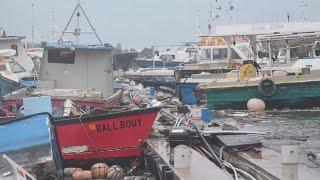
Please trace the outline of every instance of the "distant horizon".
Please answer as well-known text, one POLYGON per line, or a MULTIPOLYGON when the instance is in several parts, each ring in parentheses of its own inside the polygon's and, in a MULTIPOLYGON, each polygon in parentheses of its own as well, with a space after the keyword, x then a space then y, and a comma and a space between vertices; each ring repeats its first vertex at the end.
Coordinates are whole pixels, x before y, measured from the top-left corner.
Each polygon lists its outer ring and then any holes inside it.
MULTIPOLYGON (((209 0, 202 0, 198 1, 190 0, 164 0, 160 1, 140 0, 133 1, 129 0, 111 0, 107 1, 89 0, 82 0, 82 5, 104 43, 109 43, 114 46, 120 43, 123 49, 128 49, 132 48, 141 51, 144 47, 158 46, 175 45, 196 40, 195 35, 200 24, 201 32, 207 32, 209 14, 211 4, 209 0)), ((37 42, 53 40, 53 31, 57 32, 61 32, 66 24, 76 4, 76 1, 50 0, 27 0, 23 1, 15 0, 2 0, 0 10, 0 27, 4 27, 8 35, 13 35, 26 36, 26 41, 30 42, 32 35, 32 23, 35 27, 34 40, 37 42)), ((291 17, 291 22, 298 21, 302 21, 303 17, 301 12, 302 8, 298 8, 299 0, 284 0, 280 1, 276 0, 232 0, 226 1, 219 0, 221 6, 220 10, 212 10, 212 18, 219 14, 219 20, 215 22, 217 25, 230 24, 230 18, 232 14, 231 23, 234 24, 278 23, 283 23, 287 22, 287 13, 289 10, 291 17), (235 10, 229 11, 230 6, 229 3, 230 1, 235 10)), ((304 8, 304 14, 307 21, 320 21, 320 15, 318 15, 318 7, 320 7, 320 1, 312 0, 305 0, 308 6, 304 8)), ((83 38, 84 42, 89 42, 96 37, 93 36, 83 38)), ((82 23, 83 31, 89 29, 82 23)), ((75 21, 73 21, 71 30, 75 27, 75 21)))

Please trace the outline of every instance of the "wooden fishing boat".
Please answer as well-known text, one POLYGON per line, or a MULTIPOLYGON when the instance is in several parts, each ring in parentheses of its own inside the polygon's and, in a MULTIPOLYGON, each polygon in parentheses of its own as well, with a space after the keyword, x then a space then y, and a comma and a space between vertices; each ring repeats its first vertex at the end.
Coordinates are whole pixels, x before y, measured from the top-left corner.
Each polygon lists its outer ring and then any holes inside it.
POLYGON ((90 161, 98 161, 102 159, 119 158, 127 158, 140 156, 142 146, 148 136, 153 124, 157 117, 160 107, 153 107, 134 110, 102 110, 90 113, 91 114, 80 116, 55 118, 51 120, 51 138, 52 150, 57 169, 67 167, 71 164, 75 163, 78 165, 90 161))
POLYGON ((296 75, 267 78, 259 77, 243 81, 235 80, 237 81, 224 81, 201 84, 197 87, 197 97, 200 102, 206 104, 211 109, 219 110, 224 109, 233 109, 240 110, 247 109, 247 103, 250 99, 255 98, 263 100, 266 104, 267 109, 282 109, 286 108, 297 109, 302 109, 316 107, 320 106, 320 71, 312 71, 310 75, 296 75))

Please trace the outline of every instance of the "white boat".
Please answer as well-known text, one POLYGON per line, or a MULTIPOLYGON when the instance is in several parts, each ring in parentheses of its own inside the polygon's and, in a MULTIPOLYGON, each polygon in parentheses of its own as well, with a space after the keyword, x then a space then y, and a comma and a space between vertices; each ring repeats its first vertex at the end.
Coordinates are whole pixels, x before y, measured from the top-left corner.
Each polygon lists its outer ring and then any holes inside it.
POLYGON ((171 68, 180 66, 186 63, 190 63, 190 62, 195 60, 196 54, 195 43, 186 43, 182 45, 169 46, 157 47, 157 50, 153 51, 156 52, 152 58, 138 58, 134 60, 136 65, 139 67, 143 68, 158 67, 158 68, 167 67, 171 68))

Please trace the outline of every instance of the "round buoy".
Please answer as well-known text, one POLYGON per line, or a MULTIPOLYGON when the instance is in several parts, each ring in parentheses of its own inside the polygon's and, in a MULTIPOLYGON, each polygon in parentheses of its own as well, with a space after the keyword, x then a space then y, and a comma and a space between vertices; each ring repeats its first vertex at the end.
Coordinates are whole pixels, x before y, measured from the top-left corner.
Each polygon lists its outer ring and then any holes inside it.
POLYGON ((120 166, 116 165, 115 165, 113 166, 112 166, 108 169, 107 174, 107 179, 110 180, 119 180, 123 179, 124 175, 124 171, 123 170, 120 166))
POLYGON ((79 171, 83 171, 82 170, 81 168, 74 168, 70 167, 72 168, 65 168, 64 170, 64 174, 67 176, 72 176, 75 172, 79 171))
POLYGON ((104 163, 98 163, 94 164, 91 168, 92 177, 96 179, 102 179, 106 177, 108 168, 108 165, 104 163))
POLYGON ((140 105, 142 102, 142 98, 138 96, 136 96, 132 98, 132 102, 137 105, 140 105))
POLYGON ((131 87, 132 86, 136 86, 136 82, 132 80, 130 82, 131 87))
POLYGON ((265 107, 265 102, 263 100, 255 98, 251 99, 247 102, 247 107, 249 111, 256 111, 254 112, 264 111, 266 106, 265 107))
POLYGON ((92 179, 92 175, 91 171, 86 170, 84 171, 78 171, 74 173, 72 177, 73 177, 74 180, 85 180, 92 179))

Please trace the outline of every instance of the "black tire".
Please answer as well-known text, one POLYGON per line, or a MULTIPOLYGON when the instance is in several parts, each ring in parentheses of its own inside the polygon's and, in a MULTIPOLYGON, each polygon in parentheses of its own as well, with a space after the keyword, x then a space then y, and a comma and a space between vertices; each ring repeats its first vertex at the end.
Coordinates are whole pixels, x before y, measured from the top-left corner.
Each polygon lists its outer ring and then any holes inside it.
POLYGON ((276 89, 276 85, 272 79, 268 78, 264 78, 260 81, 258 89, 260 94, 266 97, 269 97, 275 94, 276 89))

